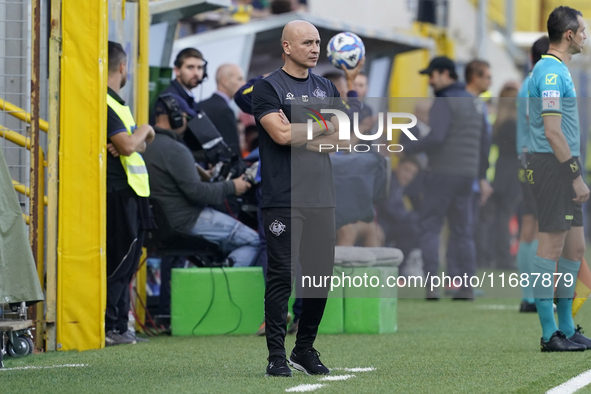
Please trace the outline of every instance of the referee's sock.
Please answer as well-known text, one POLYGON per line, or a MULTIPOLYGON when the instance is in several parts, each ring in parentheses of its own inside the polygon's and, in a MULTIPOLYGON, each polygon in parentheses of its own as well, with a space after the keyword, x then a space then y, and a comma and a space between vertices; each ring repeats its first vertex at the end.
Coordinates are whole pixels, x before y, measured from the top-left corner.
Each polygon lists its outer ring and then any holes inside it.
POLYGON ((572 313, 572 306, 576 282, 581 262, 570 261, 562 257, 558 260, 558 273, 562 274, 557 284, 556 295, 558 319, 560 329, 569 339, 575 332, 575 328, 572 313), (572 275, 572 285, 568 287, 564 277, 567 273, 572 275))
POLYGON ((550 275, 551 281, 556 267, 556 262, 552 260, 546 259, 536 255, 533 262, 532 272, 539 275, 536 285, 533 289, 534 297, 538 315, 541 323, 543 334, 542 338, 544 342, 548 342, 550 338, 558 329, 554 316, 553 304, 554 296, 554 287, 552 282, 548 285, 547 280, 544 284, 548 286, 543 286, 542 276, 546 273, 550 275))
MULTIPOLYGON (((526 273, 527 275, 531 275, 532 272, 533 260, 537 252, 538 240, 534 240, 534 241, 530 243, 526 242, 520 242, 519 249, 517 253, 517 263, 520 274, 526 273)), ((522 300, 532 304, 534 303, 533 290, 533 283, 530 278, 528 286, 522 288, 522 300)))

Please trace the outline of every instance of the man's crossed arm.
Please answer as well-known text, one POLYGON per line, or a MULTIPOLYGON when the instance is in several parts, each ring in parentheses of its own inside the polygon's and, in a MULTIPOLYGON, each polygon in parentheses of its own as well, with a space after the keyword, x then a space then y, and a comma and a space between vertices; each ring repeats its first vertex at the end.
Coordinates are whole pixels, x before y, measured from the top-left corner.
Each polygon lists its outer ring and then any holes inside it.
POLYGON ((329 152, 336 151, 337 147, 342 148, 350 145, 349 140, 339 140, 339 125, 337 116, 333 116, 327 124, 328 130, 324 130, 315 122, 312 128, 313 137, 312 141, 308 139, 308 125, 304 123, 300 123, 292 124, 282 110, 267 114, 260 120, 262 125, 276 143, 280 145, 290 145, 296 147, 301 147, 305 145, 307 150, 314 152, 319 152, 320 145, 332 145, 334 149, 323 149, 323 152, 329 152))

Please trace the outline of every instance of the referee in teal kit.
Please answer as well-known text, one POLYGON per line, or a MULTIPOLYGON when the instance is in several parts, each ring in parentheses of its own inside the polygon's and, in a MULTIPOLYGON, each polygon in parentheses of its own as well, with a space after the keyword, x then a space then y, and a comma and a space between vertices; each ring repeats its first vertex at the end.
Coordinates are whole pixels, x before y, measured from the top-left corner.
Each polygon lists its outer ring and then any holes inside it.
POLYGON ((586 38, 585 25, 581 12, 568 7, 558 7, 550 14, 547 24, 550 43, 548 52, 534 67, 529 83, 529 119, 532 152, 526 172, 538 208, 539 244, 533 264, 533 275, 529 277, 530 281, 538 280, 534 286, 534 298, 543 333, 541 347, 541 352, 566 351, 582 351, 591 348, 591 340, 583 336, 579 328, 575 329, 571 311, 576 281, 581 261, 585 251, 582 205, 589 197, 590 191, 582 179, 579 160, 580 150, 580 127, 575 87, 567 66, 573 55, 581 52, 586 38), (554 317, 553 302, 556 296, 559 328, 554 317), (557 279, 555 295, 553 282, 557 279))

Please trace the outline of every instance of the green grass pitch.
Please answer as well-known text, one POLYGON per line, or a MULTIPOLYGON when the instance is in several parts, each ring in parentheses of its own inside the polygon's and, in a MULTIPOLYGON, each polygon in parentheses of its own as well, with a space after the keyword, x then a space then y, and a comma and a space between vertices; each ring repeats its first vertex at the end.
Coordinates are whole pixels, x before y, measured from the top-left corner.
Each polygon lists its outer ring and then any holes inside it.
MULTIPOLYGON (((573 354, 541 353, 538 348, 541 332, 536 314, 520 314, 517 310, 519 299, 481 299, 471 302, 455 302, 448 299, 429 303, 420 299, 403 299, 399 301, 398 333, 385 335, 320 335, 316 345, 326 366, 343 368, 374 367, 375 371, 359 372, 333 371, 332 375, 354 374, 349 380, 321 382, 317 378, 294 371, 294 378, 265 378, 266 348, 264 339, 253 336, 163 337, 152 339, 150 343, 124 346, 85 352, 58 352, 5 360, 6 368, 31 366, 44 367, 67 364, 86 364, 84 367, 0 370, 0 393, 257 393, 280 393, 292 387, 304 384, 325 384, 314 393, 542 393, 591 368, 591 351, 573 354)), ((591 331, 591 304, 583 306, 575 321, 591 331)), ((292 336, 287 339, 288 353, 295 342, 292 336)), ((591 394, 591 385, 578 392, 591 394)))

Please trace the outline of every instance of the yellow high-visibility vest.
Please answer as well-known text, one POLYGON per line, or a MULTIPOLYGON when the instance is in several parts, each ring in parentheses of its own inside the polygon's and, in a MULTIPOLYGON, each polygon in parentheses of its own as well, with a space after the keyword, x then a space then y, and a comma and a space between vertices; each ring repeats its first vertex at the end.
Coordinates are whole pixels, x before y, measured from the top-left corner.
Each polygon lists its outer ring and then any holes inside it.
MULTIPOLYGON (((129 156, 119 155, 120 159, 127 176, 128 183, 138 196, 143 197, 149 197, 150 193, 148 173, 145 163, 142 157, 139 153, 135 152, 129 156)), ((126 128, 128 135, 132 135, 132 130, 136 125, 129 107, 121 104, 115 99, 108 94, 107 95, 107 103, 110 108, 113 109, 122 121, 126 128)))

